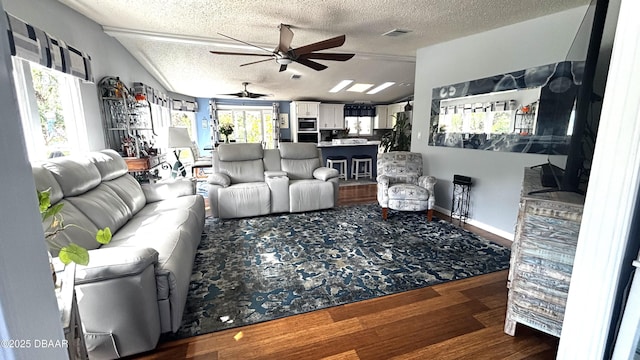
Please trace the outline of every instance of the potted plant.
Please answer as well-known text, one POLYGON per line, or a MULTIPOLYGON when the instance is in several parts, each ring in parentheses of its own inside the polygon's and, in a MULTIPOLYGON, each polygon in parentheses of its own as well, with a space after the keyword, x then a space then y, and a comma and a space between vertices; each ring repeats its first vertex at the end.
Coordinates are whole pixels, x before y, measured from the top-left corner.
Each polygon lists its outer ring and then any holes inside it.
POLYGON ((411 143, 411 124, 408 116, 404 113, 398 113, 396 117, 396 122, 392 130, 382 136, 380 147, 381 146, 384 152, 395 151, 410 151, 411 143))
MULTIPOLYGON (((64 203, 59 203, 52 206, 50 200, 50 189, 43 191, 37 191, 39 205, 39 209, 43 223, 49 221, 46 230, 44 231, 45 239, 52 239, 70 227, 74 227, 90 233, 90 231, 82 227, 75 224, 65 224, 61 213, 64 203)), ((59 250, 59 258, 62 263, 66 265, 72 262, 81 265, 87 265, 90 259, 89 254, 87 249, 74 243, 72 243, 55 250, 59 250)), ((111 240, 112 235, 109 227, 98 230, 95 236, 96 241, 101 244, 108 244, 111 240)))
POLYGON ((229 134, 230 136, 233 132, 234 128, 233 129, 233 124, 229 123, 224 123, 226 124, 221 124, 219 128, 220 133, 225 136, 225 143, 229 143, 229 134))

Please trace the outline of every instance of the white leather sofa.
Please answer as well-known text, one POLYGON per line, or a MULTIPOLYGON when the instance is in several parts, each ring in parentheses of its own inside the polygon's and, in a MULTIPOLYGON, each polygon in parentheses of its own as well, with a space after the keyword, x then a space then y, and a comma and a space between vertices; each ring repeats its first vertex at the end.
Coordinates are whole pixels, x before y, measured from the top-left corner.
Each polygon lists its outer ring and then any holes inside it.
MULTIPOLYGON (((60 157, 32 165, 37 190, 50 189, 51 203, 64 202, 62 213, 66 224, 76 224, 89 230, 91 234, 76 228, 70 228, 55 239, 58 244, 65 245, 70 240, 89 249, 90 261, 88 266, 76 266, 76 288, 79 310, 91 359, 112 359, 154 349, 162 332, 175 332, 180 326, 190 280, 195 253, 201 238, 205 219, 204 199, 195 193, 195 184, 189 180, 141 185, 128 173, 125 161, 112 149, 80 156, 60 157), (99 245, 93 236, 96 230, 108 226, 114 235, 108 245, 99 245)), ((54 248, 49 245, 53 256, 57 256, 54 248)))
POLYGON ((255 143, 239 143, 237 144, 222 144, 212 153, 213 173, 208 177, 209 189, 208 194, 213 217, 226 218, 236 218, 286 212, 300 212, 330 208, 336 206, 338 197, 338 170, 323 167, 321 153, 315 144, 305 143, 281 143, 279 149, 263 150, 262 145, 255 143))

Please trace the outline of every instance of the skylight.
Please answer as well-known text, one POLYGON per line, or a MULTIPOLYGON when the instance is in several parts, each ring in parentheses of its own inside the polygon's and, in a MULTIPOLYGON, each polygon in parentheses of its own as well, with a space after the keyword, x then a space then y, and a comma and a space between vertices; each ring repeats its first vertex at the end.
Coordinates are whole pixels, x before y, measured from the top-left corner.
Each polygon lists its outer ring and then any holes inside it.
POLYGON ((357 83, 348 89, 347 90, 347 91, 352 92, 363 92, 374 86, 374 84, 358 83, 357 83))
POLYGON ((369 95, 375 94, 395 84, 395 82, 386 82, 378 86, 367 92, 369 95))
POLYGON ((330 88, 329 92, 334 93, 336 93, 340 91, 354 81, 352 80, 343 80, 340 82, 331 89, 330 88))

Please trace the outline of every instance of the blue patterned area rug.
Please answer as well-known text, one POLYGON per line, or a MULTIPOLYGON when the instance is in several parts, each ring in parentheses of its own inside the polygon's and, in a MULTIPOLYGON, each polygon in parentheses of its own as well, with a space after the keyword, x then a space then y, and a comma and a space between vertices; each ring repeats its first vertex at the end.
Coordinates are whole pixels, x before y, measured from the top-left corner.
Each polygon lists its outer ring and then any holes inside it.
POLYGON ((436 218, 427 223, 424 213, 398 212, 390 211, 388 221, 381 220, 380 207, 372 204, 342 207, 321 211, 230 220, 208 219, 209 233, 201 242, 196 257, 182 326, 176 334, 170 334, 165 340, 177 339, 255 323, 409 290, 506 269, 509 265, 510 250, 436 218))

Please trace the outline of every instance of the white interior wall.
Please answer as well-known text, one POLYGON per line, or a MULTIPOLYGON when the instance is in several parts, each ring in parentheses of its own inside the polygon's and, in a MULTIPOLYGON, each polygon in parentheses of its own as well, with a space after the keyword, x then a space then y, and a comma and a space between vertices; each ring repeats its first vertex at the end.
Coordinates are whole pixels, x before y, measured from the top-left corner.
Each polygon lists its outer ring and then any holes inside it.
MULTIPOLYGON (((439 210, 449 212, 451 205, 452 182, 454 173, 472 177, 470 223, 502 236, 513 239, 524 167, 547 162, 547 155, 511 153, 427 146, 430 117, 432 88, 558 62, 565 59, 588 7, 584 6, 524 22, 420 49, 417 52, 415 90, 415 101, 413 113, 412 151, 424 153, 426 173, 437 178, 436 191, 436 205, 439 210)), ((559 166, 564 166, 566 156, 552 156, 550 161, 559 166)))
POLYGON ((80 86, 84 112, 87 123, 87 138, 91 150, 99 150, 105 148, 102 120, 100 109, 97 86, 97 82, 105 76, 117 76, 129 86, 136 82, 142 82, 167 93, 167 90, 150 74, 141 65, 117 40, 104 33, 100 25, 55 0, 3 0, 5 11, 42 30, 55 36, 89 54, 92 59, 92 69, 96 84, 84 83, 80 86))
MULTIPOLYGON (((0 338, 3 342, 0 348, 0 359, 67 359, 67 349, 63 347, 45 348, 36 343, 35 340, 60 341, 64 338, 55 296, 53 283, 48 263, 43 231, 41 225, 34 182, 27 154, 17 103, 17 97, 13 84, 8 38, 3 35, 0 39, 0 87, 0 108, 2 108, 2 131, 0 131, 0 152, 5 155, 0 158, 0 167, 7 170, 0 173, 0 243, 0 338), (6 343, 5 340, 14 340, 14 343, 6 343)), ((0 33, 7 34, 6 16, 0 19, 0 33)))

